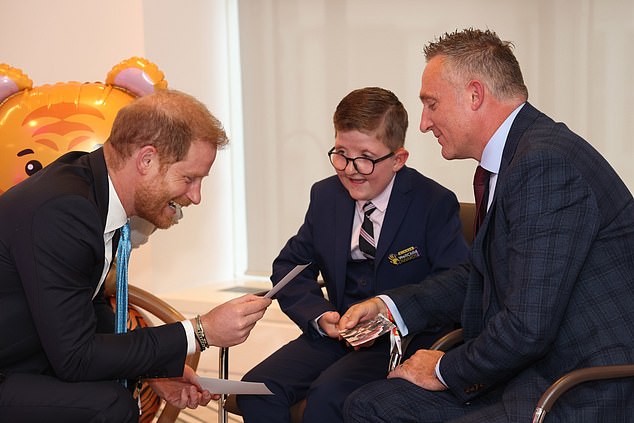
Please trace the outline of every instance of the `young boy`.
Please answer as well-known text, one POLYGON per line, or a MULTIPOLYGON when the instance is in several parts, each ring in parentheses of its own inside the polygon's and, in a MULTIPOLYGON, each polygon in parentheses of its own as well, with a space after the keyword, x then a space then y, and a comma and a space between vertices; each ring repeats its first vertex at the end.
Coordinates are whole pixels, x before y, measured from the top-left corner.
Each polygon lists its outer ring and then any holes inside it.
MULTIPOLYGON (((308 399, 303 422, 342 422, 342 405, 348 394, 363 384, 386 377, 390 352, 390 336, 379 337, 370 348, 353 349, 340 340, 337 324, 341 315, 354 303, 401 285, 419 282, 430 274, 439 272, 467 260, 467 246, 462 236, 458 201, 453 193, 405 165, 409 155, 404 144, 408 121, 407 112, 394 93, 381 88, 371 87, 353 91, 343 98, 334 113, 335 143, 328 155, 337 175, 318 182, 312 187, 309 207, 303 224, 296 235, 291 238, 274 261, 271 279, 275 284, 297 264, 313 263, 276 295, 282 310, 303 330, 300 336, 281 348, 246 374, 242 380, 264 382, 275 396, 239 395, 237 399, 245 422, 290 422, 289 406, 304 398, 308 399), (319 273, 324 278, 327 294, 325 298, 317 282, 319 273)), ((413 339, 414 347, 426 347, 451 328, 440 326, 413 339)))

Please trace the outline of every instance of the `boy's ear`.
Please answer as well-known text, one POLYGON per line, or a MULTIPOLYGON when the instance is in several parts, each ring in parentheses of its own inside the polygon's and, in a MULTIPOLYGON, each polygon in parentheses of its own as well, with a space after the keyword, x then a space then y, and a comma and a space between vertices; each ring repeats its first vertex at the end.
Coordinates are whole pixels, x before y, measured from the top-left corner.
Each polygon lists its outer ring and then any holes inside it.
POLYGON ((409 153, 405 148, 401 147, 395 151, 394 157, 395 157, 393 168, 393 172, 397 172, 405 165, 408 158, 409 157, 409 153))

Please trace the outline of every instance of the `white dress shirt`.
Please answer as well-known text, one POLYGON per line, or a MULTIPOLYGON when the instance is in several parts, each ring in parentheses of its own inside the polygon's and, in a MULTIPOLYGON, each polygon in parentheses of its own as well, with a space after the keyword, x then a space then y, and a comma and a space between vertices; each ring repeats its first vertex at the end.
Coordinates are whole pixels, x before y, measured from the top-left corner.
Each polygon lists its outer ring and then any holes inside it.
MULTIPOLYGON (((93 295, 93 299, 97 294, 104 282, 113 259, 112 255, 113 241, 113 237, 117 229, 123 227, 128 220, 125 210, 116 192, 110 176, 108 176, 109 190, 109 196, 107 217, 103 235, 105 248, 104 266, 101 277, 96 290, 93 295)), ((191 322, 187 319, 181 322, 185 330, 187 342, 187 354, 190 355, 196 353, 196 344, 193 326, 191 322)))

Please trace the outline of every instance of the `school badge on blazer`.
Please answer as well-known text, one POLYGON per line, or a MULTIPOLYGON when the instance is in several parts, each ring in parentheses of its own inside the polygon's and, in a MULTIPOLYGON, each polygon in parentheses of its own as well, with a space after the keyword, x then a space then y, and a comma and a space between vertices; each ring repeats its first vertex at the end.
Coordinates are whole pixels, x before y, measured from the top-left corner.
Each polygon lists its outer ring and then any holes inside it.
POLYGON ((400 251, 393 253, 389 253, 388 258, 389 262, 394 265, 400 265, 418 258, 422 255, 419 252, 417 247, 412 246, 400 251))

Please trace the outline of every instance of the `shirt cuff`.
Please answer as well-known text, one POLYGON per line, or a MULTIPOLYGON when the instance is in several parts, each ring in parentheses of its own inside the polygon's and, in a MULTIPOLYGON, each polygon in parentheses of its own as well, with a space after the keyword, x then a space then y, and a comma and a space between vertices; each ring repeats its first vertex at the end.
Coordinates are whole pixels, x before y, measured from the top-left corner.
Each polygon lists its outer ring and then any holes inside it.
POLYGON ((312 321, 311 322, 312 325, 315 330, 323 337, 328 337, 328 334, 324 332, 321 328, 318 323, 318 320, 326 313, 324 312, 312 321))
POLYGON ((187 344, 187 355, 193 355, 196 351, 196 344, 193 326, 190 320, 184 320, 180 322, 182 324, 186 334, 187 344))
POLYGON ((394 322, 398 328, 400 332, 401 336, 406 336, 408 333, 408 329, 401 316, 396 306, 392 300, 388 296, 384 295, 378 295, 377 298, 381 299, 386 305, 392 315, 394 322))
POLYGON ((440 362, 442 359, 442 357, 441 357, 436 364, 435 368, 435 372, 436 376, 440 381, 446 388, 449 388, 447 384, 444 380, 440 372, 440 362))

